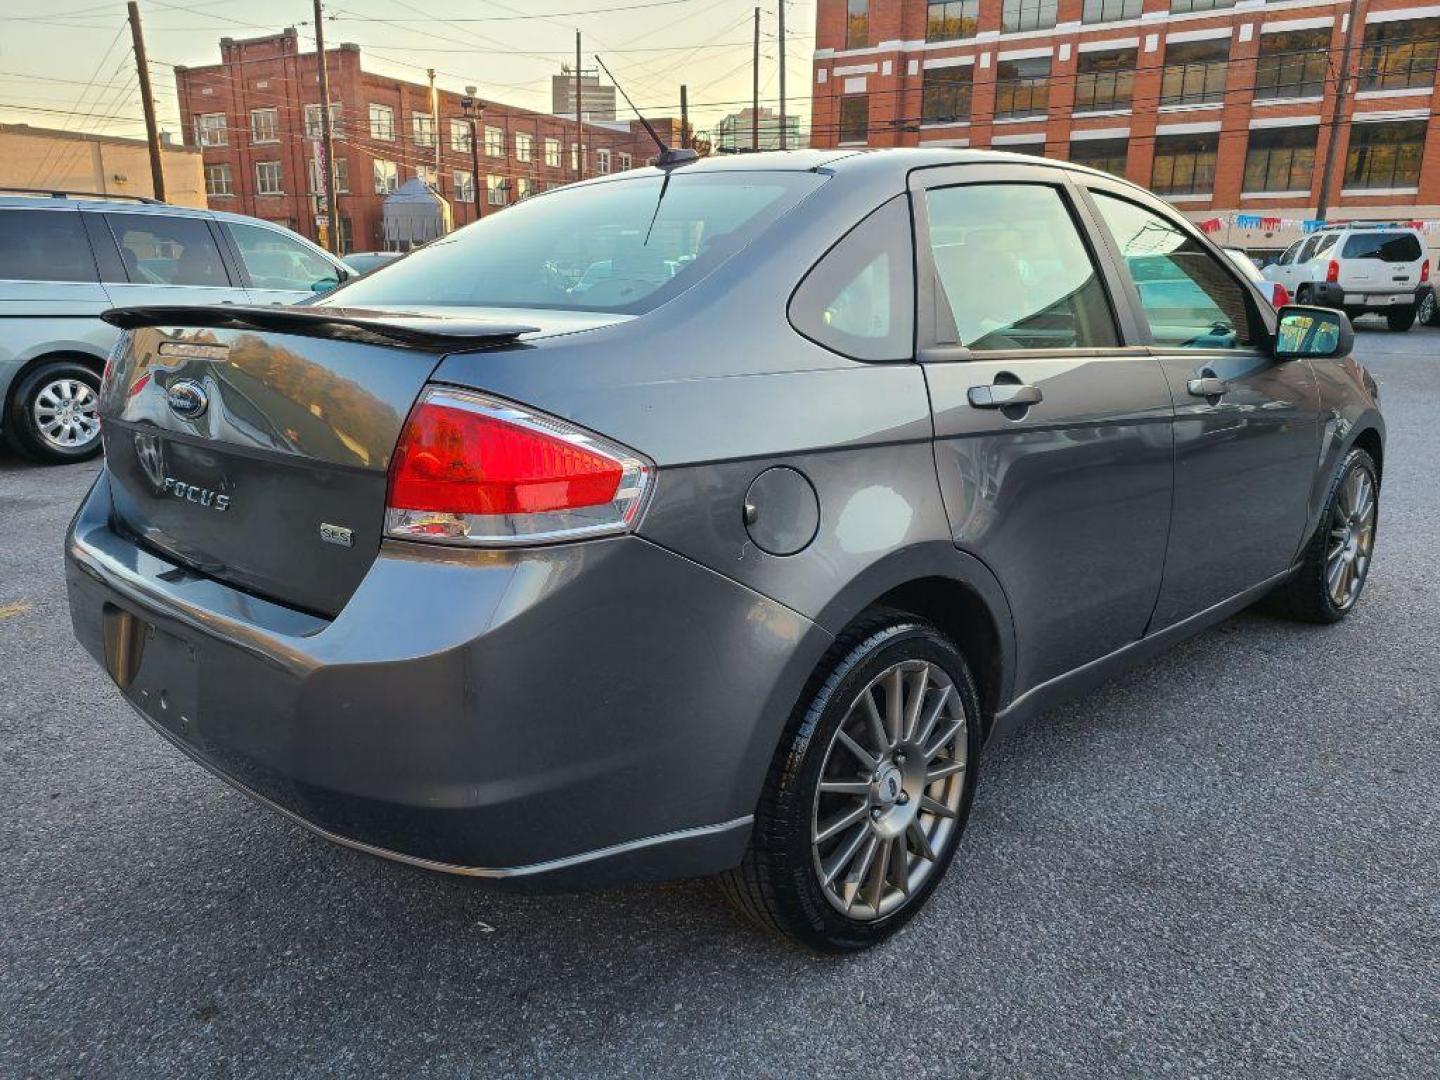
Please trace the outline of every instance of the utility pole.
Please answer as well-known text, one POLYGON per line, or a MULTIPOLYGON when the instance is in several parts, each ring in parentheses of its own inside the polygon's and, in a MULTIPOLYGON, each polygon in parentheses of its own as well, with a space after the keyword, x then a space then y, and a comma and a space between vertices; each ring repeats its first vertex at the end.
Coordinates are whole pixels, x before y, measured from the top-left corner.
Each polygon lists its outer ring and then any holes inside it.
POLYGON ((783 150, 788 149, 786 94, 786 42, 785 19, 785 0, 778 0, 777 6, 778 14, 779 90, 779 148, 783 150))
POLYGON ((154 197, 163 202, 166 197, 158 130, 148 68, 148 62, 137 0, 130 0, 127 6, 134 53, 136 62, 147 136, 154 197))
POLYGON ((759 151, 759 114, 760 80, 759 66, 760 54, 760 26, 761 10, 758 6, 754 8, 753 23, 752 101, 752 122, 751 126, 752 144, 751 151, 759 151))
POLYGON ((1360 0, 1351 0, 1346 26, 1328 138, 1316 208, 1316 218, 1324 221, 1328 208, 1335 163, 1340 139, 1340 126, 1348 89, 1351 54, 1355 29, 1359 14, 1360 0))
POLYGON ((434 151, 435 189, 438 194, 441 186, 440 172, 441 160, 441 148, 438 97, 435 82, 436 71, 432 68, 427 70, 430 96, 432 123, 432 139, 434 151))
POLYGON ((341 251, 338 200, 335 181, 334 136, 331 110, 327 55, 325 49, 321 0, 314 0, 314 24, 316 43, 321 115, 322 147, 322 177, 323 189, 320 193, 325 199, 327 222, 325 233, 328 249, 338 255, 341 251))
POLYGON ((462 108, 468 120, 471 145, 472 169, 472 195, 474 216, 472 220, 479 221, 481 214, 481 202, 480 197, 481 183, 478 142, 479 136, 479 121, 484 115, 484 107, 475 96, 477 87, 466 86, 466 96, 461 101, 462 108))
POLYGON ((681 146, 688 149, 691 145, 688 115, 688 88, 686 84, 680 85, 681 137, 681 146))
POLYGON ((577 180, 584 179, 584 159, 585 153, 582 104, 583 98, 581 33, 577 28, 575 37, 576 43, 575 91, 575 109, 577 125, 576 130, 577 134, 575 164, 577 180))

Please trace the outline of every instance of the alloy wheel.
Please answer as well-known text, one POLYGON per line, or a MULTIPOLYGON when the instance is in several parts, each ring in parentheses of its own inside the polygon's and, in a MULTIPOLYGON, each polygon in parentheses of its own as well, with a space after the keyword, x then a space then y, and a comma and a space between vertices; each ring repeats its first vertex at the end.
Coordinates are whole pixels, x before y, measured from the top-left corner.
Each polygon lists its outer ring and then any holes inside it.
POLYGON ((1434 325, 1436 300, 1433 292, 1427 292, 1421 300, 1417 313, 1418 321, 1425 325, 1434 325))
POLYGON ((63 450, 75 450, 88 444, 97 437, 100 429, 97 394, 89 384, 74 377, 60 377, 45 383, 36 393, 32 407, 32 413, 36 428, 46 443, 63 450))
POLYGON ((956 838, 966 780, 967 719, 961 699, 949 677, 937 665, 912 659, 889 666, 858 695, 834 734, 824 760, 812 813, 812 861, 828 903, 849 918, 866 921, 886 916, 901 908, 937 869, 941 855, 956 838))
POLYGON ((1330 600, 1338 610, 1346 610, 1355 602, 1365 579, 1374 546, 1376 500, 1373 481, 1364 469, 1355 467, 1343 481, 1332 509, 1326 559, 1326 581, 1330 600))

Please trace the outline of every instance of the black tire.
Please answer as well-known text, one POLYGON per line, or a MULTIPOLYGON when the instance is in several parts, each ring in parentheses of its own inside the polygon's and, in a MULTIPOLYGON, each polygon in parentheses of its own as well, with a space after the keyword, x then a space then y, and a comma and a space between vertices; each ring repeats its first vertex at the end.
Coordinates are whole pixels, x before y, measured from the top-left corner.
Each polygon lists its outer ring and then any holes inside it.
POLYGON ((1416 320, 1416 305, 1409 304, 1402 307, 1392 307, 1386 314, 1388 329, 1393 332, 1404 332, 1410 330, 1416 320))
POLYGON ((1379 482, 1374 462, 1368 453, 1361 449, 1352 449, 1341 462, 1332 481, 1318 525, 1303 554, 1299 569, 1275 594, 1277 612, 1301 621, 1319 624, 1333 624, 1346 617, 1358 602, 1366 580, 1373 555, 1373 536, 1378 527, 1379 482), (1369 480, 1373 503, 1371 554, 1366 557, 1353 593, 1343 604, 1337 603, 1331 592, 1328 579, 1328 556, 1332 538, 1332 524, 1336 510, 1352 474, 1361 471, 1369 480))
MULTIPOLYGON (((944 876, 962 836, 973 798, 981 744, 979 699, 966 661, 952 643, 931 625, 898 613, 867 620, 836 640, 795 709, 777 749, 757 811, 750 846, 741 865, 720 877, 721 890, 734 906, 760 926, 824 953, 844 953, 865 949, 890 937, 915 915, 944 876), (839 727, 854 716, 850 710, 876 678, 902 662, 925 662, 948 677, 966 723, 954 737, 954 753, 964 744, 966 760, 946 762, 964 778, 943 845, 924 860, 906 833, 896 839, 900 858, 914 858, 913 868, 931 863, 921 883, 889 896, 900 905, 887 913, 878 903, 869 919, 849 917, 827 896, 812 843, 812 824, 819 815, 820 799, 867 796, 819 796, 818 787, 839 727)), ((895 884, 888 868, 878 876, 880 893, 895 884)), ((934 700, 929 689, 921 691, 921 707, 934 700)), ((870 825, 863 819, 854 826, 867 836, 870 825)), ((920 761, 919 774, 928 776, 930 762, 920 761)), ((941 794, 927 785, 925 794, 941 794)), ((917 814, 925 800, 916 798, 917 814)))
POLYGON ((45 463, 71 463, 86 460, 100 453, 102 446, 97 426, 93 437, 73 447, 60 445, 43 435, 36 410, 39 397, 48 388, 61 381, 84 384, 94 396, 99 394, 100 376, 93 368, 74 360, 54 360, 40 365, 21 379, 12 396, 5 425, 8 440, 17 452, 34 461, 45 463))
POLYGON ((1416 311, 1417 319, 1421 324, 1431 326, 1440 325, 1440 305, 1436 301, 1436 296, 1433 289, 1427 289, 1418 302, 1416 311))

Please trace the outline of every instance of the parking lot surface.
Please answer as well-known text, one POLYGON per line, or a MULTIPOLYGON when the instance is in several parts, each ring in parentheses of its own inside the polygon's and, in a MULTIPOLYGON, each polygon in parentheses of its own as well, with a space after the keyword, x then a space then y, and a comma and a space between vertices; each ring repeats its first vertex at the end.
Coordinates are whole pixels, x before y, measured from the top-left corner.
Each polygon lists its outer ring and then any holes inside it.
POLYGON ((1436 1076, 1440 1069, 1440 330, 1392 334, 1366 325, 1356 349, 1378 378, 1390 428, 1377 555, 1364 600, 1346 624, 1321 630, 1247 613, 1022 730, 988 754, 961 854, 927 910, 889 944, 854 959, 818 959, 766 938, 735 919, 704 882, 542 898, 495 894, 473 883, 392 864, 327 844, 231 791, 151 734, 71 637, 61 570, 62 530, 98 465, 36 469, 0 452, 0 1066, 0 1076, 328 1075, 919 1076, 1436 1076))

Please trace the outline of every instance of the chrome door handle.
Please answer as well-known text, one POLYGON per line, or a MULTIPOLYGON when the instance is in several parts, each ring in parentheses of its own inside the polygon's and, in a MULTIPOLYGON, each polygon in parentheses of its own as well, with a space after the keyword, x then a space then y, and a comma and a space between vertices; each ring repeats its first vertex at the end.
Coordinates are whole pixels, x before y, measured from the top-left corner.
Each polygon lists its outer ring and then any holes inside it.
POLYGON ((1214 377, 1203 377, 1189 380, 1187 387, 1189 394, 1193 396, 1206 398, 1223 396, 1229 389, 1225 380, 1214 377))
POLYGON ((1014 406, 1031 406, 1043 400, 1043 393, 1038 386, 1009 383, 971 386, 968 391, 968 400, 971 406, 977 408, 996 409, 1014 406))

